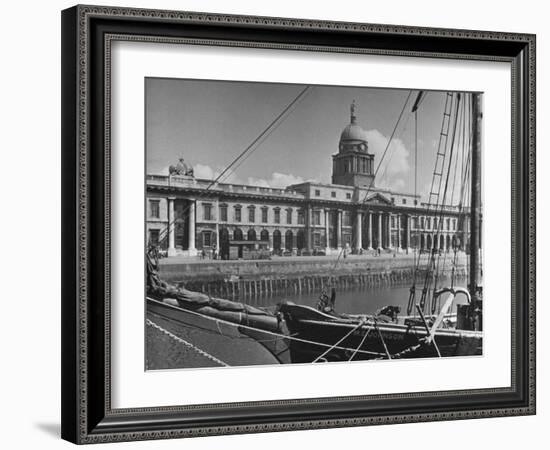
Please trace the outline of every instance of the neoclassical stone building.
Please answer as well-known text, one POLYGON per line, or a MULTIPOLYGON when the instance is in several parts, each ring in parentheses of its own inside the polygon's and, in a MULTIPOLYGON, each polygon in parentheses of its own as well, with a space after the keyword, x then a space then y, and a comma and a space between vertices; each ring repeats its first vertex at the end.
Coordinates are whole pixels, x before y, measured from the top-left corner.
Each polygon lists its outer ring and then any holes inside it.
POLYGON ((367 250, 407 251, 414 247, 425 250, 432 249, 448 251, 456 247, 464 250, 468 239, 466 211, 459 211, 458 207, 447 207, 443 210, 421 202, 419 196, 377 188, 374 179, 374 155, 370 153, 365 132, 357 123, 354 104, 352 104, 350 122, 341 133, 338 152, 332 156, 333 162, 332 184, 308 182, 289 186, 285 189, 218 183, 173 171, 167 176, 147 175, 147 194, 146 229, 148 242, 162 247, 170 255, 196 256, 200 251, 216 249, 222 258, 246 257, 248 249, 263 249, 278 253, 312 254, 316 252, 335 253, 344 248, 361 253, 367 250))

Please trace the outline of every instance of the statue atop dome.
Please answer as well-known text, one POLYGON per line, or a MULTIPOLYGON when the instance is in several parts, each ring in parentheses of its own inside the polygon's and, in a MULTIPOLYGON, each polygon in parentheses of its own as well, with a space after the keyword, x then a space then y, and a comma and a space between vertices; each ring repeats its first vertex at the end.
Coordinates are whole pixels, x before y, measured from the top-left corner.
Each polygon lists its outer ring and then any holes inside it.
POLYGON ((355 99, 354 99, 351 104, 350 107, 350 122, 352 123, 356 123, 356 119, 355 112, 356 106, 355 99))

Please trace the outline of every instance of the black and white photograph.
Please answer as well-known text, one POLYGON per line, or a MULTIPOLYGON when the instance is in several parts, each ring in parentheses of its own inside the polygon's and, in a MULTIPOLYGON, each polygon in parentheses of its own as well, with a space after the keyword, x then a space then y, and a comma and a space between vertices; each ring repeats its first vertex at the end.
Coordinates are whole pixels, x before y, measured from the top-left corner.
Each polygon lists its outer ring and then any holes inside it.
POLYGON ((482 165, 483 93, 429 90, 163 78, 145 78, 145 263, 146 269, 145 370, 207 368, 262 365, 332 363, 417 358, 483 357, 483 202, 482 165))

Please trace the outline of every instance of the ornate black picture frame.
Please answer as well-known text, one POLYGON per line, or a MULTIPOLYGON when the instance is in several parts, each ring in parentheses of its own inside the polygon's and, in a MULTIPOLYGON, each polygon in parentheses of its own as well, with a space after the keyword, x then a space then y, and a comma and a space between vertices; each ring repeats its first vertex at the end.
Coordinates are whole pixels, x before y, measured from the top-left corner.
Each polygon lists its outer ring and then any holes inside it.
POLYGON ((62 12, 62 437, 76 444, 321 428, 535 414, 535 36, 527 34, 424 28, 356 23, 351 23, 88 6, 76 6, 62 12), (113 409, 111 405, 110 302, 110 48, 115 40, 173 43, 185 41, 203 45, 234 46, 326 52, 337 52, 507 62, 512 66, 512 174, 512 207, 510 218, 512 225, 512 385, 506 388, 359 396, 129 409, 113 409))

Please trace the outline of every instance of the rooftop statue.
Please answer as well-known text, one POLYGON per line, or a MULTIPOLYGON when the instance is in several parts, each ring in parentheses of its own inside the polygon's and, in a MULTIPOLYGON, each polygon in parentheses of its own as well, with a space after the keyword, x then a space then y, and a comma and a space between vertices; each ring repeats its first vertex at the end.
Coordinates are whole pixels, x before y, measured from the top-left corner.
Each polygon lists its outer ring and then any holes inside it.
POLYGON ((169 168, 169 174, 172 175, 181 175, 192 176, 194 175, 193 170, 192 166, 191 168, 186 162, 185 164, 184 158, 179 158, 177 165, 170 165, 169 168))

